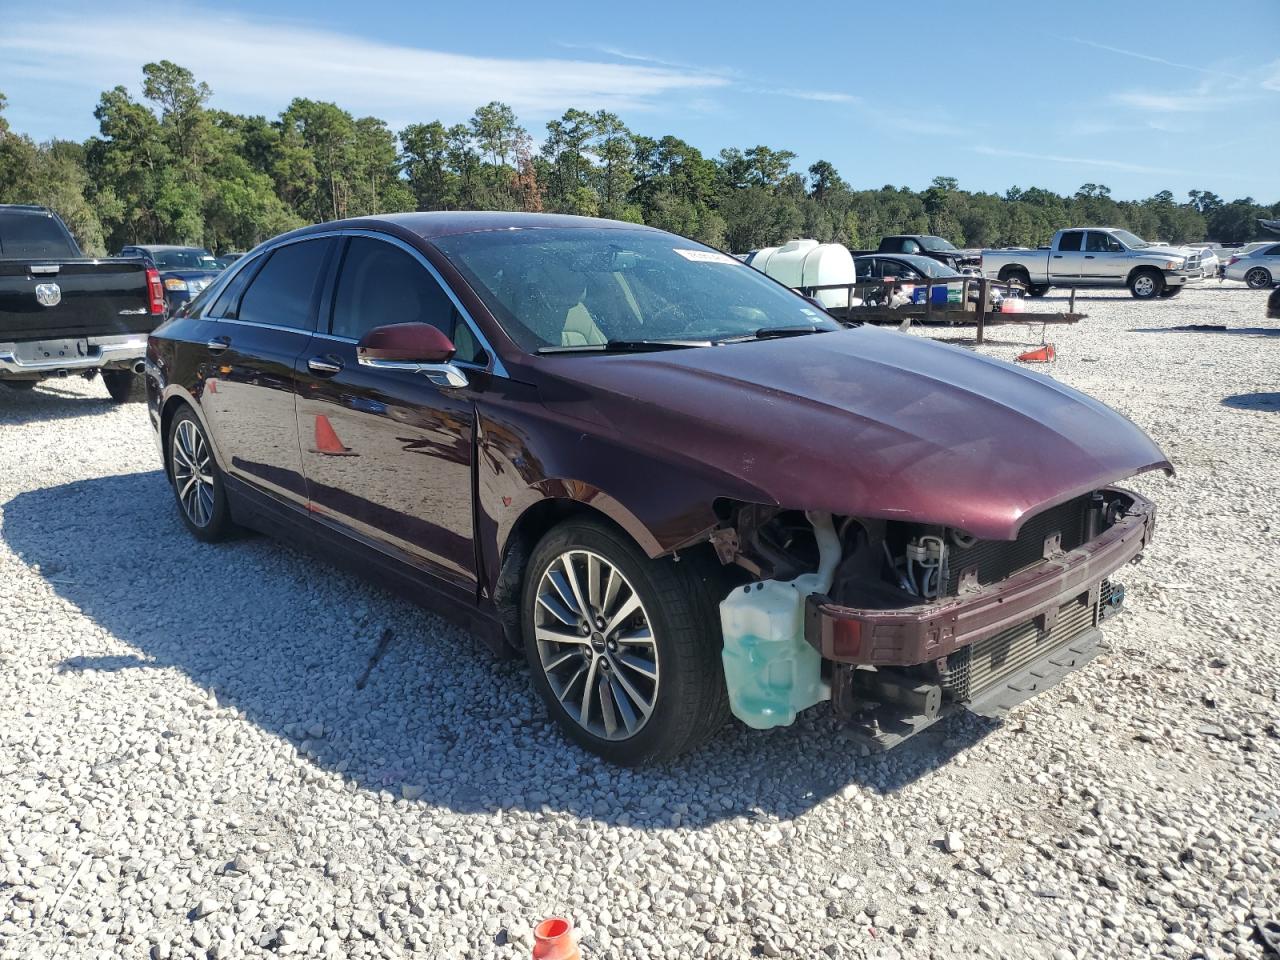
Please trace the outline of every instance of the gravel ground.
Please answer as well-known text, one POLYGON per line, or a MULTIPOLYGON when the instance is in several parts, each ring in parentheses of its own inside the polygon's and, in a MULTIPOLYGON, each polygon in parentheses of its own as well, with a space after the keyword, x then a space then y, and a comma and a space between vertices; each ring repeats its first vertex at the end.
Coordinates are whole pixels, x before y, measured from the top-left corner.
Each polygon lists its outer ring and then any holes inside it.
MULTIPOLYGON (((1264 294, 1217 284, 1152 304, 1108 292, 1079 300, 1088 320, 1049 332, 1060 357, 1046 372, 1113 405, 1151 432, 1178 465, 1179 477, 1146 476, 1132 483, 1161 508, 1157 542, 1142 564, 1123 571, 1130 610, 1108 624, 1109 654, 999 724, 958 716, 885 756, 860 758, 822 706, 791 728, 761 733, 734 726, 701 752, 669 768, 615 770, 563 742, 546 722, 518 662, 494 662, 470 637, 403 602, 263 537, 205 546, 185 535, 163 481, 142 406, 112 407, 101 384, 66 381, 0 401, 0 958, 320 956, 528 957, 535 920, 563 912, 581 929, 584 957, 1262 957, 1252 918, 1280 916, 1280 680, 1276 642, 1280 545, 1280 324, 1264 320, 1264 294), (1226 324, 1226 332, 1171 332, 1185 323, 1226 324)), ((985 351, 1011 358, 1026 331, 1008 326, 985 351)))

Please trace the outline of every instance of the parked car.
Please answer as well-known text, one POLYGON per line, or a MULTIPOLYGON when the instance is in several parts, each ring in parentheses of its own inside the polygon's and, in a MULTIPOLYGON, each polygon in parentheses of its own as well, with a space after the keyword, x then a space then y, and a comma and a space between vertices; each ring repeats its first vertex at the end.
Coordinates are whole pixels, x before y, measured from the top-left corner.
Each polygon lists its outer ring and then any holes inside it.
POLYGON ((1267 312, 1267 317, 1271 319, 1280 319, 1280 285, 1273 289, 1268 299, 1267 312))
POLYGON ((307 227, 270 240, 245 256, 149 339, 147 377, 150 419, 182 522, 197 540, 221 540, 238 524, 301 540, 467 625, 497 650, 523 649, 546 709, 573 740, 615 762, 636 763, 681 753, 713 734, 730 711, 756 727, 782 723, 827 696, 867 742, 887 747, 960 707, 995 716, 1083 664, 1097 651, 1098 624, 1124 597, 1111 575, 1141 552, 1153 536, 1154 506, 1114 482, 1170 463, 1151 440, 1122 415, 1052 379, 968 351, 863 325, 844 328, 793 291, 723 253, 666 232, 621 222, 539 214, 440 212, 367 217, 307 227))
POLYGON ((1128 231, 1116 228, 1072 228, 1056 232, 1049 247, 1033 251, 981 251, 982 274, 1002 280, 1017 280, 1027 285, 1032 296, 1041 296, 1053 286, 1094 287, 1127 287, 1136 299, 1176 296, 1187 284, 1199 283, 1205 275, 1200 252, 1186 247, 1161 246, 1150 244, 1128 231))
POLYGON ((242 252, 225 252, 214 258, 215 264, 219 270, 225 269, 245 254, 242 252))
MULTIPOLYGON (((854 257, 855 270, 858 280, 877 279, 889 279, 913 281, 922 283, 941 280, 952 280, 957 281, 944 287, 936 286, 932 288, 935 301, 944 305, 949 302, 959 303, 963 290, 963 282, 967 275, 929 257, 909 254, 891 255, 870 254, 854 257)), ((1005 299, 1004 291, 993 288, 990 294, 992 308, 999 311, 1005 299)), ((911 302, 922 302, 926 291, 922 289, 912 293, 911 302)), ((976 303, 981 295, 975 287, 969 291, 969 300, 976 303)))
POLYGON ((159 274, 141 261, 86 258, 60 218, 45 207, 26 205, 0 205, 0 384, 15 390, 29 390, 42 380, 73 375, 91 377, 100 373, 110 396, 118 402, 141 398, 141 371, 146 348, 146 335, 163 319, 164 303, 159 274))
POLYGON ((980 265, 980 255, 978 251, 957 249, 950 241, 940 237, 929 235, 893 235, 882 238, 876 250, 852 251, 855 257, 875 253, 919 255, 933 259, 959 272, 976 272, 980 265))
POLYGON ((1257 245, 1229 258, 1225 270, 1225 278, 1244 282, 1252 289, 1266 289, 1280 281, 1280 242, 1257 245))
POLYGON ((120 255, 126 257, 141 257, 159 271, 163 284, 168 312, 173 313, 184 303, 196 296, 211 283, 223 268, 208 250, 198 247, 163 245, 133 245, 123 248, 120 255))

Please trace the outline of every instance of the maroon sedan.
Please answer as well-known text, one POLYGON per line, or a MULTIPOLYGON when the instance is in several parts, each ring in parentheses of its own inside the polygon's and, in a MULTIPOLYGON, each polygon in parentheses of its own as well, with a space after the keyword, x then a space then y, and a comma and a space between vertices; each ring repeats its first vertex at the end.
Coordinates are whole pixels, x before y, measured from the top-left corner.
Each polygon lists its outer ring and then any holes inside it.
POLYGON ((869 744, 887 747, 960 707, 997 716, 1096 653, 1099 623, 1124 597, 1109 575, 1139 553, 1153 533, 1153 506, 1113 482, 1170 463, 1140 429, 1108 408, 1045 377, 953 347, 869 327, 844 327, 791 291, 722 253, 656 229, 596 219, 506 213, 418 213, 348 220, 305 228, 270 240, 242 258, 149 340, 148 407, 183 522, 196 538, 217 541, 241 525, 302 541, 470 627, 497 651, 523 649, 548 710, 575 741, 612 760, 629 764, 673 756, 710 736, 732 712, 755 727, 772 726, 827 698, 869 744))

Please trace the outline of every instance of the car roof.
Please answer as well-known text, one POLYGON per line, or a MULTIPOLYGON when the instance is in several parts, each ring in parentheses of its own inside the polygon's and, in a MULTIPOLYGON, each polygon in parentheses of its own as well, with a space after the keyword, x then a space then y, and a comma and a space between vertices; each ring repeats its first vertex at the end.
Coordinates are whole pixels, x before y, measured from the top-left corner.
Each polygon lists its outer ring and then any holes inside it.
POLYGON ((131 244, 127 244, 126 248, 140 249, 150 251, 156 251, 189 250, 204 251, 206 248, 194 245, 173 245, 131 244))
POLYGON ((314 225, 295 232, 299 235, 315 231, 338 228, 393 226, 426 239, 472 232, 527 229, 621 229, 651 231, 655 229, 641 224, 607 219, 557 214, 493 211, 430 211, 387 214, 354 218, 314 225))

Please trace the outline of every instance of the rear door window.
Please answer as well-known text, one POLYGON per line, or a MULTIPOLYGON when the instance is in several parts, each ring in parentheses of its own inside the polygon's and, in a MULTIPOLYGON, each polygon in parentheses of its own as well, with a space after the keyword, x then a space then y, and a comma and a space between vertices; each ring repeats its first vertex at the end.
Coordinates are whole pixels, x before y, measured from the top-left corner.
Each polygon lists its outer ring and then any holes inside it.
POLYGON ((0 217, 0 257, 9 259, 75 258, 81 254, 59 222, 51 216, 41 214, 13 213, 0 217))
POLYGON ((1059 241, 1058 250, 1065 252, 1077 252, 1081 250, 1083 231, 1068 231, 1061 235, 1059 241))
POLYGON ((331 329, 332 335, 358 340, 375 327, 403 323, 427 323, 439 329, 456 345, 456 360, 482 364, 486 357, 471 329, 446 291, 417 259, 404 250, 388 242, 366 237, 352 237, 344 256, 335 293, 331 329))
POLYGON ((289 244, 276 249, 250 283, 240 302, 236 318, 243 322, 272 325, 304 330, 314 329, 316 295, 332 240, 316 239, 289 244))

